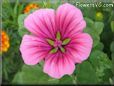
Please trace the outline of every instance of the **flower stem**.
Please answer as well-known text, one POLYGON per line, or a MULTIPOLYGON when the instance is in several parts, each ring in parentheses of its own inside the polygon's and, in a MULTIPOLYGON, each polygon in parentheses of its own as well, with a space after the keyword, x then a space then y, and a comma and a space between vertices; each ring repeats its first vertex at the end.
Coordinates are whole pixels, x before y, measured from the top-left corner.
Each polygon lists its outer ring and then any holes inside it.
POLYGON ((75 74, 71 75, 73 82, 73 84, 77 84, 77 79, 75 75, 73 75, 75 74))

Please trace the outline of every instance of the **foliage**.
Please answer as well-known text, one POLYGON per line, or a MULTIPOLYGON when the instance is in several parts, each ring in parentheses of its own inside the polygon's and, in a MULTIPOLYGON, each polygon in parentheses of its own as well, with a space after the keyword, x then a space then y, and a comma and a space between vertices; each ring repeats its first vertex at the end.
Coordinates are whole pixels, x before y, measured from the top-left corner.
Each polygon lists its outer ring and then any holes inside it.
MULTIPOLYGON (((3 53, 2 57, 3 57, 2 61, 3 61, 2 65, 3 69, 2 71, 3 75, 3 81, 2 79, 3 84, 114 84, 114 15, 114 10, 113 12, 114 7, 112 8, 88 8, 84 8, 78 7, 81 9, 87 24, 85 30, 84 28, 84 32, 88 33, 92 36, 93 40, 93 48, 88 60, 87 60, 80 64, 76 64, 76 69, 72 75, 71 76, 67 75, 66 75, 60 79, 54 79, 50 77, 42 71, 42 63, 40 63, 34 66, 29 66, 24 64, 22 60, 21 55, 19 51, 19 47, 21 42, 22 36, 25 34, 29 34, 29 32, 25 29, 23 24, 25 17, 29 14, 23 14, 23 11, 25 7, 28 3, 20 2, 17 0, 13 3, 7 0, 4 0, 2 4, 2 8, 3 12, 2 13, 2 25, 3 30, 7 32, 10 39, 10 48, 7 53, 3 53), (95 18, 100 18, 95 16, 97 12, 101 12, 100 20, 95 18)), ((43 0, 40 2, 34 2, 36 3, 42 8, 52 8, 56 9, 59 5, 63 3, 63 2, 59 0, 52 4, 50 0, 43 0)))
POLYGON ((114 31, 114 21, 111 21, 111 27, 113 33, 114 31))
POLYGON ((20 84, 39 84, 37 83, 44 84, 52 83, 56 83, 59 81, 55 79, 52 79, 47 75, 43 73, 42 69, 39 65, 31 66, 23 65, 22 70, 16 74, 15 79, 14 77, 13 83, 20 84))

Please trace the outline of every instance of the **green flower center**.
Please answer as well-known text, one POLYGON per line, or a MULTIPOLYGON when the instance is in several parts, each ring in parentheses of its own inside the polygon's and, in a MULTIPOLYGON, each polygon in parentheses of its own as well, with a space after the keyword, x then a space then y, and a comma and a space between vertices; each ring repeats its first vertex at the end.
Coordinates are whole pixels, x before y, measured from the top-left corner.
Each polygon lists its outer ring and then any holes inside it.
POLYGON ((50 51, 51 55, 53 53, 57 53, 55 52, 60 51, 64 53, 65 51, 65 50, 64 46, 68 44, 70 42, 70 38, 67 38, 63 40, 61 40, 61 36, 60 32, 57 32, 56 35, 56 39, 55 40, 47 39, 48 44, 53 47, 50 51))

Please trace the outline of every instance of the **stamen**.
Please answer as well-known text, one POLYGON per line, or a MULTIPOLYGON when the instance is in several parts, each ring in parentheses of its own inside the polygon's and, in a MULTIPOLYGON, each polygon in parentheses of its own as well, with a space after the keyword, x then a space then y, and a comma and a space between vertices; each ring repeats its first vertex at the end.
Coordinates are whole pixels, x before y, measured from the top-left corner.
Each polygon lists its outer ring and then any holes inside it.
POLYGON ((53 47, 50 51, 51 54, 55 53, 59 50, 64 53, 65 51, 64 45, 67 45, 70 41, 72 39, 68 38, 67 38, 62 41, 61 40, 61 35, 59 31, 56 33, 56 39, 55 40, 47 39, 47 42, 53 47))
POLYGON ((70 38, 65 38, 67 39, 63 40, 62 45, 65 45, 69 43, 70 42, 70 38))
POLYGON ((54 46, 54 41, 50 39, 47 39, 47 42, 52 46, 54 46))
POLYGON ((58 48, 55 48, 51 50, 50 53, 51 54, 56 53, 58 50, 58 48))
POLYGON ((65 50, 63 47, 62 47, 60 47, 61 52, 63 52, 64 54, 65 50))
POLYGON ((57 32, 56 37, 59 41, 61 39, 61 35, 60 32, 57 32))

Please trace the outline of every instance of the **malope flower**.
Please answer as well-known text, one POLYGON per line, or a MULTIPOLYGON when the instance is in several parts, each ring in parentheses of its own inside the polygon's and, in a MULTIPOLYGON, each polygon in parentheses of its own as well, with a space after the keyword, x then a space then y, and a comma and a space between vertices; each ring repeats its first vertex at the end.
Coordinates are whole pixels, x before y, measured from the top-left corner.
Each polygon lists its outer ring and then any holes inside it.
POLYGON ((4 31, 0 31, 0 38, 1 36, 0 45, 0 53, 5 52, 7 52, 10 46, 9 39, 9 38, 6 32, 4 31))
POLYGON ((34 65, 38 63, 42 60, 44 60, 44 66, 43 71, 53 78, 60 78, 66 74, 71 75, 75 69, 75 65, 76 63, 80 63, 88 58, 92 48, 92 39, 89 34, 85 33, 83 33, 83 29, 86 27, 86 23, 80 10, 74 6, 70 4, 66 3, 58 7, 57 11, 56 12, 52 9, 40 9, 34 12, 25 18, 24 22, 24 26, 33 34, 29 35, 24 35, 20 48, 24 62, 29 65, 34 65))

